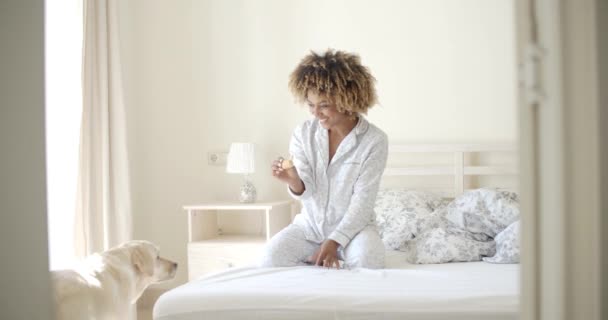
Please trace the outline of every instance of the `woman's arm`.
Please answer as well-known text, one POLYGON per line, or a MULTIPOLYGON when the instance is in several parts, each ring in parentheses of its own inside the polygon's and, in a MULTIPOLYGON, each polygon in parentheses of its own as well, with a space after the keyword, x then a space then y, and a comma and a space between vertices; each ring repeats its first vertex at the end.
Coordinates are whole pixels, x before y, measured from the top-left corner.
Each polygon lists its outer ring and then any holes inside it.
POLYGON ((304 199, 308 198, 313 194, 314 186, 314 177, 313 173, 314 167, 310 162, 306 154, 306 148, 308 133, 306 129, 309 127, 307 123, 298 127, 297 127, 292 135, 289 148, 290 155, 293 156, 293 163, 297 172, 300 181, 295 181, 289 184, 288 191, 295 199, 304 199))

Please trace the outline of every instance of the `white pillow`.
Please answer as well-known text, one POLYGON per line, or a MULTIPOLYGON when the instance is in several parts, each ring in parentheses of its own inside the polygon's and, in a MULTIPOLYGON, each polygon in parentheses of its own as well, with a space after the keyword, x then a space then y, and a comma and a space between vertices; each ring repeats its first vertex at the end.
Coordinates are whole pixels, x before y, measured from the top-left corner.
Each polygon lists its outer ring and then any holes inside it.
POLYGON ((520 263, 520 246, 519 242, 520 236, 520 220, 514 222, 496 236, 495 240, 496 244, 496 254, 491 257, 484 257, 483 260, 490 263, 520 263))
POLYGON ((399 188, 397 189, 385 189, 378 192, 375 206, 376 218, 379 232, 386 247, 394 250, 398 250, 403 248, 406 241, 413 239, 419 230, 420 220, 428 216, 435 210, 445 205, 444 199, 439 195, 427 192, 399 188))
POLYGON ((408 260, 410 263, 423 264, 429 264, 455 262, 460 262, 479 261, 484 257, 494 255, 495 251, 495 245, 494 241, 479 241, 471 239, 463 233, 448 232, 442 228, 437 228, 426 231, 414 240, 408 242, 408 260))
POLYGON ((464 230, 477 235, 477 240, 484 241, 494 237, 508 226, 515 221, 519 220, 520 213, 517 193, 486 188, 482 188, 465 192, 448 205, 446 217, 451 225, 459 229, 464 230))

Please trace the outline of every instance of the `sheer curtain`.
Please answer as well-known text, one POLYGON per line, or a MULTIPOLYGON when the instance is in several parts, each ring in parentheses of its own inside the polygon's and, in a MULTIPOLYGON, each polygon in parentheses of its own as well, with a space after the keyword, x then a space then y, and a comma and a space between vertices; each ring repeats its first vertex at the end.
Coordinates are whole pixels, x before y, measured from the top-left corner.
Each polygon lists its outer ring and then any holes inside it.
POLYGON ((118 0, 83 0, 84 13, 83 64, 82 80, 83 100, 78 184, 77 191, 75 223, 77 255, 82 256, 107 249, 132 238, 132 223, 126 136, 125 109, 123 98, 121 64, 120 59, 118 25, 118 0))

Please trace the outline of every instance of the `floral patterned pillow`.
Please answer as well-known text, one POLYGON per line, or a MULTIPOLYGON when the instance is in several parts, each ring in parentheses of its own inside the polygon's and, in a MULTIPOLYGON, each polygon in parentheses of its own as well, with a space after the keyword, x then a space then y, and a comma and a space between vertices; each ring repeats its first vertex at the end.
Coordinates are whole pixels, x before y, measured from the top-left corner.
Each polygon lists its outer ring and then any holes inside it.
POLYGON ((445 205, 445 201, 441 196, 428 192, 404 189, 385 189, 379 191, 376 200, 375 206, 376 218, 379 232, 386 247, 395 250, 403 249, 406 241, 412 239, 418 232, 422 222, 422 219, 428 216, 436 209, 445 205))
POLYGON ((457 198, 447 206, 447 212, 446 217, 451 226, 471 233, 477 235, 477 240, 483 241, 494 237, 512 223, 518 220, 520 215, 518 197, 516 193, 507 191, 502 191, 494 189, 482 188, 466 192, 457 198))
POLYGON ((496 254, 491 257, 484 257, 483 261, 491 263, 520 263, 520 247, 519 243, 520 235, 520 220, 514 222, 496 236, 495 240, 496 244, 496 254))
POLYGON ((484 257, 494 255, 496 246, 493 240, 485 242, 474 240, 466 237, 464 233, 458 233, 448 232, 441 228, 437 228, 428 230, 415 239, 410 241, 406 245, 408 248, 408 261, 411 263, 422 264, 439 263, 458 262, 479 261, 484 257))

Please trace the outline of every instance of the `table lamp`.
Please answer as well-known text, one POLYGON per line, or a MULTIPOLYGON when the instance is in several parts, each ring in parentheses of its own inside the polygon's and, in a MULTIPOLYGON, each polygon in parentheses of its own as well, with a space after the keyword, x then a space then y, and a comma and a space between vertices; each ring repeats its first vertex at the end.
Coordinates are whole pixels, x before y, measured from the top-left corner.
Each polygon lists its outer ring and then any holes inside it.
POLYGON ((249 179, 248 175, 255 172, 255 164, 254 157, 255 159, 254 143, 232 143, 228 154, 227 161, 226 172, 229 173, 244 174, 244 182, 240 190, 239 201, 243 203, 250 203, 255 202, 257 194, 256 189, 249 179))

